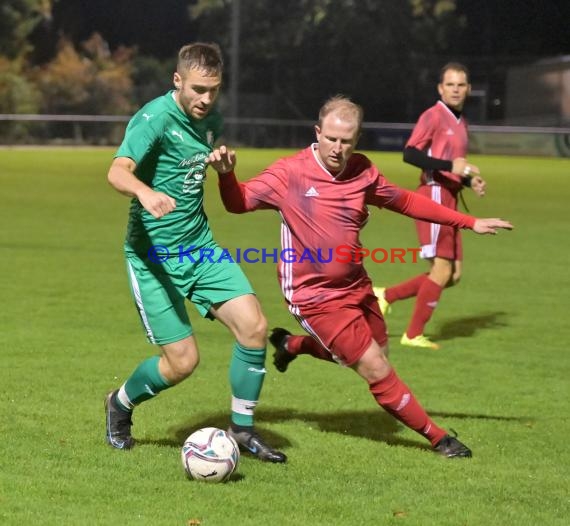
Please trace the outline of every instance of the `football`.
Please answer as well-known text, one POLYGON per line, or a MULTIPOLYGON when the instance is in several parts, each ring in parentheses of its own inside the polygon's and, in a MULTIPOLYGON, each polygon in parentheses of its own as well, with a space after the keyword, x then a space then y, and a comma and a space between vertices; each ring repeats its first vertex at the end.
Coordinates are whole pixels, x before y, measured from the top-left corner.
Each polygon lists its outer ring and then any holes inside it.
POLYGON ((208 482, 223 482, 227 481, 236 468, 239 460, 239 448, 236 442, 226 431, 213 427, 206 427, 193 432, 184 442, 181 452, 182 463, 186 473, 191 479, 208 482))

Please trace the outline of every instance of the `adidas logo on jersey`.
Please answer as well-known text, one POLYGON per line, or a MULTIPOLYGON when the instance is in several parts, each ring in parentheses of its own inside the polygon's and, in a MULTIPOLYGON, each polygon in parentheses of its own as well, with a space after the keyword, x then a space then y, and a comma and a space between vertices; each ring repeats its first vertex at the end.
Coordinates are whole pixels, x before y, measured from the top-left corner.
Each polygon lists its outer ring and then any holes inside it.
POLYGON ((446 130, 446 136, 447 134, 449 136, 454 135, 454 133, 452 129, 450 128, 448 128, 447 132, 446 130))
POLYGON ((314 197, 319 196, 319 195, 318 191, 313 187, 315 186, 311 186, 305 193, 304 195, 307 197, 314 197))

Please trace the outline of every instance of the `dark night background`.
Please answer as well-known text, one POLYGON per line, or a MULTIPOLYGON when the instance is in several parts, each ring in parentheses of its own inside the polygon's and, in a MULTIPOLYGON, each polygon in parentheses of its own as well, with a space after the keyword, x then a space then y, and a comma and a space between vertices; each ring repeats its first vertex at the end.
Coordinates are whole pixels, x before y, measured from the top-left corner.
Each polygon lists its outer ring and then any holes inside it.
MULTIPOLYGON (((52 32, 36 39, 44 51, 49 51, 59 31, 63 31, 77 42, 84 40, 95 31, 100 32, 113 48, 119 45, 137 46, 142 53, 168 59, 183 43, 193 39, 199 31, 199 24, 189 19, 188 8, 192 3, 178 0, 100 0, 96 1, 74 0, 60 0, 54 4, 52 32)), ((456 14, 467 18, 467 30, 458 35, 454 51, 463 56, 542 57, 552 56, 570 53, 570 34, 568 28, 570 17, 570 3, 566 0, 549 1, 509 0, 492 1, 486 0, 458 0, 456 14)), ((246 9, 248 0, 242 0, 242 9, 246 9)))
MULTIPOLYGON (((240 0, 239 111, 227 102, 233 80, 229 72, 232 65, 231 33, 233 16, 231 0, 97 0, 1 0, 0 5, 48 5, 44 15, 25 36, 25 65, 19 73, 32 87, 40 85, 42 103, 33 98, 10 109, 0 103, 0 113, 34 112, 53 113, 102 113, 125 114, 170 87, 175 56, 181 45, 196 40, 217 41, 222 47, 227 65, 222 105, 233 108, 234 116, 310 119, 325 98, 337 92, 349 95, 365 106, 367 122, 411 122, 437 97, 436 86, 440 66, 453 59, 469 66, 475 92, 465 109, 472 122, 496 124, 506 123, 505 102, 509 72, 514 68, 570 55, 570 1, 458 0, 285 0, 277 2, 240 0), (103 96, 92 96, 98 88, 95 74, 90 94, 73 108, 63 86, 53 87, 62 71, 72 71, 74 67, 52 67, 63 42, 71 43, 82 60, 85 56, 101 71, 113 65, 123 66, 129 83, 117 97, 113 90, 119 83, 109 83, 103 96), (99 34, 98 51, 85 52, 85 42, 99 34), (132 55, 120 62, 117 54, 126 47, 132 55), (100 58, 109 53, 104 64, 100 58)), ((24 14, 10 26, 0 24, 12 31, 14 24, 24 26, 29 18, 24 14)), ((0 54, 16 59, 18 47, 9 54, 0 47, 0 54)), ((549 124, 568 125, 563 116, 549 124)), ((21 98, 22 89, 11 88, 21 98)), ((0 66, 0 96, 2 91, 0 66)), ((6 39, 0 41, 6 47, 6 39)))

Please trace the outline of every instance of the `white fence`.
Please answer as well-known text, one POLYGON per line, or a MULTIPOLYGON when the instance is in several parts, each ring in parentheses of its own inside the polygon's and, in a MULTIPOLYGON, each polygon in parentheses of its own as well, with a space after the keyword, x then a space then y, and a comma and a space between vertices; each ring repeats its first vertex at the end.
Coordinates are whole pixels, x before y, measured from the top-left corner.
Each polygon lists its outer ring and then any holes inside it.
MULTIPOLYGON (((24 114, 0 114, 0 144, 29 144, 116 145, 120 143, 129 116, 103 115, 46 115, 24 114)), ((471 125, 470 149, 473 153, 552 156, 570 157, 570 128, 510 126, 471 125)), ((226 118, 226 135, 235 144, 252 147, 302 147, 314 140, 313 121, 269 119, 264 118, 226 118)), ((364 122, 359 148, 372 150, 395 151, 402 150, 413 126, 411 123, 390 123, 364 122)))

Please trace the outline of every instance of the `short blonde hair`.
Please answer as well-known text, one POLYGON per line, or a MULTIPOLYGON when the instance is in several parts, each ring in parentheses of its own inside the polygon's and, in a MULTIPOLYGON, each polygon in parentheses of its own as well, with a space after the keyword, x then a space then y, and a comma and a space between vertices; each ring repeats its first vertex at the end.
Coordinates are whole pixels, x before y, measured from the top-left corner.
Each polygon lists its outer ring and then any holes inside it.
POLYGON ((325 117, 331 113, 336 113, 342 120, 356 120, 358 126, 358 130, 360 130, 363 119, 363 110, 361 106, 353 102, 347 97, 343 95, 335 95, 327 100, 320 109, 319 114, 319 126, 322 126, 322 123, 325 117))

